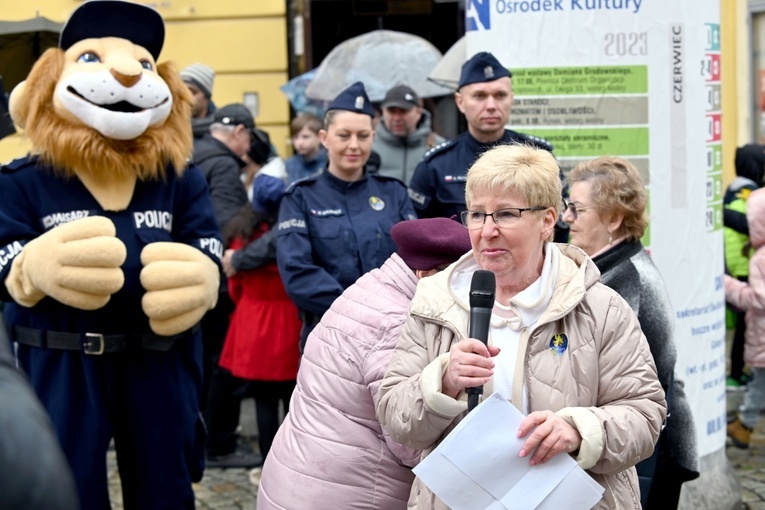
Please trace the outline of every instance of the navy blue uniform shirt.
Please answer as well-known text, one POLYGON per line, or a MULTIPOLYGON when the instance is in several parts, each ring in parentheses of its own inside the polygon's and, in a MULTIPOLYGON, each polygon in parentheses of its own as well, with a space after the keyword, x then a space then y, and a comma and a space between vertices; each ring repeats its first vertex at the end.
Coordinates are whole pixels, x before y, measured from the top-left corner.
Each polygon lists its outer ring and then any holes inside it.
POLYGON ((416 216, 404 185, 398 180, 366 172, 360 181, 348 182, 337 178, 325 169, 323 173, 294 182, 287 190, 281 203, 277 228, 277 262, 286 291, 297 307, 321 316, 341 293, 365 273, 380 266, 397 249, 390 235, 390 228, 399 221, 412 219, 416 216))
MULTIPOLYGON (((117 236, 127 247, 127 258, 122 268, 125 278, 124 285, 103 308, 91 312, 67 306, 47 296, 30 309, 13 303, 5 307, 5 315, 8 323, 37 329, 70 332, 96 332, 104 334, 150 333, 148 319, 141 309, 141 298, 145 292, 140 284, 139 275, 143 267, 140 260, 141 249, 149 243, 163 241, 184 243, 196 247, 220 265, 222 245, 205 180, 197 166, 191 165, 180 178, 168 167, 165 179, 157 181, 137 181, 133 197, 127 209, 119 212, 105 211, 77 177, 66 179, 38 163, 36 158, 23 158, 6 165, 0 174, 0 281, 4 282, 8 275, 14 258, 25 244, 58 225, 88 216, 105 216, 115 223, 117 236)), ((4 284, 0 285, 0 300, 12 301, 4 284)))
POLYGON ((466 131, 455 138, 437 146, 426 153, 423 160, 416 168, 409 186, 409 195, 420 218, 435 217, 451 217, 466 209, 465 198, 465 187, 468 170, 482 153, 499 144, 516 143, 529 144, 552 152, 552 145, 542 139, 506 129, 504 135, 500 140, 487 144, 481 143, 466 131))

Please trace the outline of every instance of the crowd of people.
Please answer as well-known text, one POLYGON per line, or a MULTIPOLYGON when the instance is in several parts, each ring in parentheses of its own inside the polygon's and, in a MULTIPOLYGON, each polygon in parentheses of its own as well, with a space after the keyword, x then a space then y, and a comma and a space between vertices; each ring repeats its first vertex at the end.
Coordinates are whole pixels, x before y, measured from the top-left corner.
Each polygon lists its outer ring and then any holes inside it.
MULTIPOLYGON (((411 472, 467 416, 467 389, 485 384, 526 415, 517 432, 532 467, 560 455, 571 455, 606 491, 595 508, 677 508, 682 484, 699 476, 694 424, 681 380, 676 375, 672 308, 661 276, 641 242, 647 223, 645 186, 637 169, 626 159, 606 156, 578 164, 565 179, 548 141, 507 129, 513 98, 512 73, 490 53, 480 52, 463 64, 454 102, 467 121, 467 131, 448 141, 438 134, 417 92, 405 83, 392 87, 380 104, 372 104, 361 81, 343 90, 327 107, 323 119, 301 112, 290 124, 294 155, 284 161, 244 104, 214 105, 214 69, 197 62, 179 72, 192 98, 193 161, 203 175, 223 245, 217 300, 201 321, 203 356, 200 404, 205 427, 206 467, 263 469, 257 497, 259 509, 311 508, 446 509, 446 505, 411 472), (471 277, 479 270, 493 272, 497 281, 487 344, 469 335, 471 277), (238 436, 241 402, 246 396, 254 398, 258 431, 257 450, 238 436)), ((735 384, 746 384, 743 359, 752 367, 744 407, 727 432, 744 447, 765 401, 765 357, 757 341, 762 324, 762 226, 757 215, 765 200, 761 186, 765 154, 759 145, 737 154, 739 176, 725 215, 731 275, 725 280, 726 295, 738 313, 735 384)), ((36 407, 23 410, 41 431, 38 439, 53 442, 50 426, 36 407)), ((66 472, 60 478, 60 498, 73 498, 73 483, 66 472)), ((59 450, 51 448, 49 462, 63 463, 59 450)), ((0 371, 6 372, 8 355, 0 348, 0 371)))
POLYGON ((640 242, 646 226, 646 192, 639 173, 628 160, 604 157, 578 165, 564 180, 549 142, 506 129, 513 99, 512 73, 489 53, 481 52, 464 63, 454 102, 467 120, 467 132, 447 141, 433 131, 430 114, 415 90, 403 83, 390 89, 381 103, 372 105, 361 82, 349 86, 328 105, 324 119, 301 113, 290 123, 294 154, 275 170, 267 170, 267 160, 277 158, 243 104, 215 108, 210 99, 213 71, 198 63, 181 72, 193 93, 205 103, 209 132, 196 141, 194 159, 205 171, 226 247, 220 299, 203 324, 210 375, 206 402, 208 467, 262 467, 258 508, 344 507, 445 508, 442 502, 415 478, 410 469, 435 448, 466 413, 465 389, 487 383, 527 416, 519 430, 532 465, 569 453, 607 489, 597 508, 676 508, 682 483, 699 476, 694 427, 682 382, 673 375, 677 355, 672 336, 671 306, 662 279, 640 242), (497 293, 488 345, 467 337, 469 290, 472 273, 483 268, 497 275, 497 293), (242 396, 255 397, 260 456, 247 449, 235 436, 242 396))

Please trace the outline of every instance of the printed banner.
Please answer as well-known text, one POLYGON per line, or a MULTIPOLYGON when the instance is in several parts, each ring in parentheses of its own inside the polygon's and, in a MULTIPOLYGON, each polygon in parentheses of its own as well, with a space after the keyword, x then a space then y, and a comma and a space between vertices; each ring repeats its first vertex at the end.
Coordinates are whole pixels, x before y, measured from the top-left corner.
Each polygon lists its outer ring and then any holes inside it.
POLYGON ((525 0, 466 0, 467 55, 488 50, 512 70, 515 96, 509 128, 549 139, 566 173, 580 161, 603 155, 615 155, 629 159, 640 170, 649 193, 650 227, 643 241, 665 279, 675 312, 675 341, 679 352, 675 376, 683 381, 695 416, 700 456, 716 451, 725 446, 725 304, 722 280, 723 275, 720 56, 719 2, 715 0, 525 0))

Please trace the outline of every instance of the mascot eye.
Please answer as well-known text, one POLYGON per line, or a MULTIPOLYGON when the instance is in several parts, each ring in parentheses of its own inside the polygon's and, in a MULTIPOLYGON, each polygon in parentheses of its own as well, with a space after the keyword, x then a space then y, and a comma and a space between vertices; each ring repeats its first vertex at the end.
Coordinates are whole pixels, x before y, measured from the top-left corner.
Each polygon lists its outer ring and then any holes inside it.
POLYGON ((79 63, 97 63, 101 62, 100 58, 95 53, 91 52, 87 52, 83 54, 77 59, 78 64, 79 63))
POLYGON ((141 60, 140 62, 143 69, 150 70, 150 71, 153 70, 153 66, 151 62, 147 60, 141 60))

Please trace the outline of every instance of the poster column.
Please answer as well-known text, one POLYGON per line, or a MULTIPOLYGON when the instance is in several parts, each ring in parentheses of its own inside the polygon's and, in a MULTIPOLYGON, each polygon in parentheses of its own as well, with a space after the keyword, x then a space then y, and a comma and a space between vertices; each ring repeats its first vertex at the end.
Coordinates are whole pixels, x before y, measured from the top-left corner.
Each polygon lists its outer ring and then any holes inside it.
POLYGON ((603 155, 621 156, 631 161, 640 171, 648 190, 650 227, 643 241, 666 282, 675 313, 675 341, 679 352, 675 376, 683 381, 694 415, 700 456, 723 450, 725 442, 725 344, 723 274, 721 128, 719 20, 719 0, 676 0, 668 3, 657 0, 466 0, 467 55, 488 50, 512 70, 515 96, 509 128, 548 139, 565 172, 581 161, 603 155))

